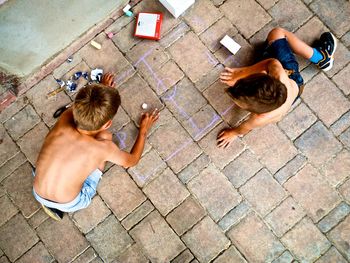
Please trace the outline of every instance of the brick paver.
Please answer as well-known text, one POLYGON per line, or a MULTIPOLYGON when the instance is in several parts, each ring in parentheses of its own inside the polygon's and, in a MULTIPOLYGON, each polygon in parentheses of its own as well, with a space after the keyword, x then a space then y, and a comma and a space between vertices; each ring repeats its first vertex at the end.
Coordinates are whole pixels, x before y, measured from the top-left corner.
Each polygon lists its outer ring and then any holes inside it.
POLYGON ((26 132, 32 128, 41 121, 39 117, 34 110, 32 106, 28 105, 10 119, 9 120, 5 122, 5 128, 6 128, 13 139, 16 140, 26 133, 26 132))
POLYGON ((320 166, 329 160, 333 156, 338 153, 341 149, 341 145, 337 139, 333 135, 321 122, 317 122, 309 129, 298 138, 295 142, 295 144, 300 150, 308 159, 309 161, 317 166, 320 166))
POLYGON ((3 182, 4 187, 8 191, 9 195, 16 205, 21 211, 24 216, 28 218, 36 211, 39 209, 39 205, 34 198, 32 192, 33 176, 32 178, 31 170, 32 168, 28 162, 22 165, 7 178, 3 182))
POLYGON ((278 240, 271 232, 261 219, 255 214, 251 213, 246 217, 236 226, 231 229, 228 233, 229 238, 231 239, 233 243, 245 257, 249 262, 266 262, 271 261, 275 258, 279 256, 284 250, 284 246, 278 240))
POLYGON ((53 258, 48 251, 41 242, 39 242, 21 257, 17 262, 21 263, 32 262, 45 263, 49 263, 53 261, 54 260, 53 258))
POLYGON ((259 172, 250 180, 246 184, 239 189, 241 193, 255 209, 259 213, 264 216, 274 207, 285 197, 286 193, 282 187, 275 181, 270 173, 265 169, 259 172))
POLYGON ((318 263, 325 263, 332 262, 345 263, 347 262, 343 256, 338 252, 336 248, 332 247, 332 248, 328 250, 325 254, 316 261, 318 263))
POLYGON ((307 165, 295 176, 285 183, 285 187, 292 195, 303 207, 309 215, 314 221, 318 221, 320 219, 330 211, 340 200, 336 192, 324 179, 315 168, 314 169, 311 165, 307 165))
POLYGON ((219 227, 215 223, 213 220, 208 217, 206 217, 191 230, 182 237, 185 243, 198 259, 201 262, 208 262, 210 261, 223 250, 229 246, 230 242, 219 227))
POLYGON ((213 166, 209 166, 209 167, 202 171, 200 175, 191 180, 188 185, 189 190, 197 197, 202 205, 207 209, 209 213, 215 221, 217 221, 240 202, 241 197, 238 193, 223 174, 219 170, 213 166))
POLYGON ((286 245, 296 256, 301 262, 306 261, 311 262, 316 259, 329 248, 331 244, 321 232, 315 226, 310 219, 306 218, 299 222, 297 226, 287 233, 282 239, 282 240, 286 245))
POLYGON ((83 233, 87 233, 95 227, 101 222, 111 213, 110 211, 104 203, 99 196, 95 196, 92 201, 90 206, 86 209, 78 211, 74 213, 72 218, 76 222, 77 226, 81 229, 83 233))
POLYGON ((143 221, 130 231, 131 236, 133 237, 135 241, 139 243, 143 248, 144 253, 154 262, 164 262, 169 261, 179 254, 185 247, 181 240, 169 226, 161 216, 158 212, 153 212, 146 217, 143 221), (159 244, 163 244, 160 250, 159 244))
POLYGON ((166 169, 165 171, 145 187, 143 189, 144 192, 159 211, 163 216, 164 216, 177 206, 189 195, 188 191, 170 169, 166 169))
POLYGON ((15 261, 18 258, 33 246, 38 240, 38 238, 36 234, 21 214, 17 214, 0 227, 0 233, 1 237, 0 241, 0 245, 4 252, 11 261, 15 261))
POLYGON ((302 219, 305 213, 301 207, 290 197, 286 199, 268 215, 266 217, 266 221, 272 228, 278 237, 283 236, 289 229, 295 225, 295 223, 302 219))
POLYGON ((115 166, 106 173, 102 179, 101 183, 98 188, 98 192, 106 203, 112 210, 116 215, 119 220, 124 218, 144 201, 146 198, 128 174, 122 169, 119 167, 115 166))
MULTIPOLYGON (((177 20, 156 0, 131 1, 133 12, 163 12, 163 20, 160 42, 132 37, 135 25, 135 17, 114 14, 92 38, 103 45, 98 51, 89 44, 77 47, 72 62, 62 62, 50 72, 46 69, 41 81, 29 83, 13 103, 0 112, 0 237, 0 262, 50 262, 99 263, 105 262, 132 263, 203 263, 297 262, 336 263, 350 262, 350 96, 348 76, 350 72, 350 3, 346 0, 199 0, 177 20), (76 94, 63 92, 47 99, 47 94, 58 87, 55 79, 68 80, 76 71, 97 68, 116 73, 116 81, 122 102, 110 128, 115 142, 125 151, 130 151, 137 136, 142 103, 147 103, 149 109, 158 108, 161 112, 160 118, 150 132, 141 160, 137 166, 126 169, 108 163, 91 206, 81 211, 65 215, 62 222, 51 220, 32 196, 33 178, 31 172, 45 136, 57 120, 52 116, 56 109, 71 102, 76 94), (216 136, 223 128, 234 127, 249 114, 234 104, 219 76, 225 66, 242 67, 253 63, 255 57, 254 48, 264 42, 269 31, 278 26, 291 30, 308 44, 312 44, 322 32, 330 30, 338 39, 334 65, 330 71, 322 72, 307 60, 298 57, 301 73, 306 84, 303 94, 287 115, 278 123, 252 131, 242 138, 237 138, 228 149, 217 149, 216 136), (242 46, 235 56, 218 42, 227 34, 242 46), (115 33, 111 40, 105 36, 110 32, 115 33)), ((88 82, 80 77, 77 88, 81 88, 88 82)))
POLYGON ((350 243, 349 236, 350 229, 349 226, 350 216, 347 216, 345 220, 343 221, 332 230, 331 230, 329 234, 329 238, 342 253, 346 258, 348 260, 350 260, 349 241, 350 243))
POLYGON ((38 235, 45 245, 49 250, 58 262, 65 262, 71 260, 76 257, 84 251, 89 245, 86 239, 83 235, 69 218, 65 217, 61 222, 59 222, 52 220, 47 220, 42 223, 36 230, 38 235), (51 235, 54 231, 55 235, 51 235))
POLYGON ((190 196, 180 205, 176 208, 168 215, 166 219, 178 235, 182 235, 184 233, 194 225, 206 214, 205 211, 195 199, 191 196, 190 196))
POLYGON ((114 259, 133 242, 130 236, 115 217, 112 215, 87 234, 86 238, 91 244, 103 260, 108 262, 114 259))
POLYGON ((301 0, 281 0, 269 10, 270 14, 273 18, 280 26, 285 28, 290 31, 293 31, 310 18, 312 14, 309 10, 304 4, 301 0), (293 12, 296 8, 299 12, 293 12), (281 12, 281 10, 285 10, 285 12, 281 12))

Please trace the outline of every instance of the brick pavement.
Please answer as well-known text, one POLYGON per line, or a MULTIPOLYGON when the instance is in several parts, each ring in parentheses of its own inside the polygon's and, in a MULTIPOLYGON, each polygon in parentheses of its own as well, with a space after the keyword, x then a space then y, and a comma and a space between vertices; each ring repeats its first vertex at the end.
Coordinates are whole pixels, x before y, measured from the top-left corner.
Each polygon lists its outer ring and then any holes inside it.
POLYGON ((174 20, 156 0, 144 0, 133 7, 137 11, 160 11, 166 14, 160 42, 142 40, 131 37, 134 21, 126 17, 114 17, 114 23, 105 30, 116 34, 111 41, 104 37, 104 32, 96 32, 96 40, 104 46, 99 52, 87 45, 76 52, 72 63, 63 63, 4 110, 0 114, 0 262, 180 262, 213 262, 217 263, 242 262, 350 262, 350 93, 348 76, 350 67, 350 2, 345 0, 212 0, 200 0, 181 18, 174 20), (150 134, 143 157, 137 166, 126 170, 109 164, 90 208, 66 216, 61 223, 50 220, 31 195, 31 167, 34 163, 44 136, 56 121, 51 117, 55 109, 71 101, 75 95, 62 93, 48 100, 45 95, 57 87, 54 78, 65 78, 79 69, 91 69, 99 66, 117 73, 117 80, 123 103, 111 129, 120 148, 129 149, 134 141, 141 102, 161 109, 161 118, 150 134), (324 74, 306 61, 301 62, 302 73, 307 83, 301 100, 281 122, 250 133, 226 150, 218 150, 215 145, 215 137, 220 129, 236 123, 246 116, 246 112, 240 111, 223 91, 224 87, 217 79, 224 66, 239 66, 252 62, 254 45, 264 40, 268 31, 276 25, 286 27, 310 43, 325 29, 331 30, 339 40, 334 69, 324 74), (227 33, 243 46, 235 57, 217 43, 227 33))

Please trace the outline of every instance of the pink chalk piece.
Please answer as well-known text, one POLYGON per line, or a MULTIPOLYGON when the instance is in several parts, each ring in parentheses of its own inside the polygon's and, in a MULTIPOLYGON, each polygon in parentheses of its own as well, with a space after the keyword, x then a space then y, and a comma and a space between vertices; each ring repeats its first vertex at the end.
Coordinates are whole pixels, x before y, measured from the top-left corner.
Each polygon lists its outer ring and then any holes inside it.
POLYGON ((110 33, 107 33, 108 38, 111 39, 113 38, 114 34, 113 32, 108 32, 110 33))

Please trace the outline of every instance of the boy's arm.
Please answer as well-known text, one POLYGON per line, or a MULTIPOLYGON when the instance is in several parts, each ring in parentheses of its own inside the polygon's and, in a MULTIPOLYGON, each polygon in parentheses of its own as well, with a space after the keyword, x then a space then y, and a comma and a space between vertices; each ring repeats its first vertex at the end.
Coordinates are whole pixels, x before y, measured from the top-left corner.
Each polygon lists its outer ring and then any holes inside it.
POLYGON ((269 74, 270 69, 271 65, 278 63, 280 64, 279 61, 273 58, 271 58, 259 62, 251 66, 239 68, 225 68, 225 72, 221 73, 220 78, 221 82, 222 82, 230 86, 232 86, 240 79, 244 78, 253 74, 261 73, 265 73, 269 74))
POLYGON ((125 152, 120 150, 116 145, 111 149, 111 153, 110 157, 108 161, 109 161, 122 166, 126 168, 136 165, 139 161, 141 157, 143 151, 147 133, 154 123, 159 118, 159 114, 158 110, 154 110, 152 114, 147 113, 142 116, 139 133, 132 149, 130 153, 125 152))
POLYGON ((223 130, 218 136, 217 141, 218 147, 223 148, 225 148, 229 146, 234 140, 237 136, 244 135, 256 128, 266 126, 267 124, 274 123, 274 119, 265 118, 260 116, 256 114, 251 114, 249 118, 238 126, 234 128, 228 129, 223 130))

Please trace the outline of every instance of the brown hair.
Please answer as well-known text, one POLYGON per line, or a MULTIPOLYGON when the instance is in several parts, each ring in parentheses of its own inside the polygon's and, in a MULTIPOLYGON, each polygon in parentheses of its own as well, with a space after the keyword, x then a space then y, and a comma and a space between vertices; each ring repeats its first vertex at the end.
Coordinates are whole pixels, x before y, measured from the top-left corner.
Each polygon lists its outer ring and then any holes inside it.
POLYGON ((242 102, 248 107, 244 109, 257 114, 269 112, 279 107, 286 101, 287 97, 287 88, 283 83, 276 79, 266 74, 258 73, 259 74, 254 74, 242 79, 238 80, 233 87, 231 87, 227 90, 233 98, 242 102))
POLYGON ((119 94, 117 90, 113 88, 100 84, 91 84, 81 89, 78 93, 75 99, 73 106, 73 115, 76 126, 80 129, 90 131, 94 131, 100 129, 104 124, 113 119, 114 115, 116 114, 121 102, 119 94))

